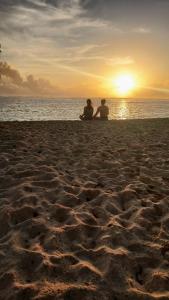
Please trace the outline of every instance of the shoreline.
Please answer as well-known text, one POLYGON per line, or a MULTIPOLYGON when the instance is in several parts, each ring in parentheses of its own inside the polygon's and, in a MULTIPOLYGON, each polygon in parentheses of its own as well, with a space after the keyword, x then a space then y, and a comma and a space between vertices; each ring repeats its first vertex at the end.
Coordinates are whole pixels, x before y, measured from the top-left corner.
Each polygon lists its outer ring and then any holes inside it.
POLYGON ((98 124, 103 123, 124 122, 131 122, 144 121, 142 122, 151 121, 165 121, 169 120, 169 117, 162 117, 160 118, 140 118, 122 119, 112 119, 104 121, 100 120, 82 121, 80 119, 74 120, 20 120, 13 120, 1 121, 0 119, 0 124, 7 123, 41 123, 39 122, 45 123, 49 122, 50 123, 55 123, 53 122, 60 123, 74 123, 74 122, 87 124, 89 123, 93 124, 94 123, 98 124))

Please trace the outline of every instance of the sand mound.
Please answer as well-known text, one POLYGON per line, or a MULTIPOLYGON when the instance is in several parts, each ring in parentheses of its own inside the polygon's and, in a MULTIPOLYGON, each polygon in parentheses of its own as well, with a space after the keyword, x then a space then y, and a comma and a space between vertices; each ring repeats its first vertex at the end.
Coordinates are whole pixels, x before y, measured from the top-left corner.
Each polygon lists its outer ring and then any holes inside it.
POLYGON ((1 140, 0 149, 0 300, 104 300, 165 300, 169 299, 169 160, 169 120, 146 120, 142 121, 104 122, 102 123, 64 122, 0 123, 0 136, 1 140))

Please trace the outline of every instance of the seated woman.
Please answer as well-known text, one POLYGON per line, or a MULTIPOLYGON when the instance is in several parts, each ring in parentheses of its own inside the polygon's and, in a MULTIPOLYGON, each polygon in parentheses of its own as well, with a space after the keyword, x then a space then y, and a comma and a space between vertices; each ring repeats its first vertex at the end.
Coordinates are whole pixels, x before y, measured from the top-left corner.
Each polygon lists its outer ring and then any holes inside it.
POLYGON ((94 119, 93 118, 93 114, 94 110, 92 104, 92 102, 89 98, 87 101, 87 106, 84 107, 84 111, 82 115, 80 115, 80 119, 85 121, 90 120, 94 119))
POLYGON ((101 101, 101 106, 99 106, 94 116, 94 119, 99 120, 104 120, 102 121, 107 120, 108 120, 109 110, 108 106, 106 106, 106 101, 107 100, 103 99, 101 101), (100 114, 100 115, 98 118, 97 115, 100 114))

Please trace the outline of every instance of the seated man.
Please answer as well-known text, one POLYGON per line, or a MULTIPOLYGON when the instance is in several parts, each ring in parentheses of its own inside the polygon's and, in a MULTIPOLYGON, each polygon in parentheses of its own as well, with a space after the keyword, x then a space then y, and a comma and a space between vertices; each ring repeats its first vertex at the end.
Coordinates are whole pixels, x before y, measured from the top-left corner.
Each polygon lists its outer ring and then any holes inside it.
POLYGON ((101 102, 101 106, 99 106, 94 116, 95 119, 100 120, 108 120, 109 110, 108 106, 104 105, 106 104, 106 100, 104 99, 102 99, 101 102), (97 117, 98 114, 100 114, 100 117, 97 117))
POLYGON ((83 120, 87 121, 88 120, 92 120, 93 118, 93 114, 94 110, 92 104, 92 102, 89 98, 87 101, 87 106, 84 107, 84 111, 82 115, 80 115, 80 119, 83 120))

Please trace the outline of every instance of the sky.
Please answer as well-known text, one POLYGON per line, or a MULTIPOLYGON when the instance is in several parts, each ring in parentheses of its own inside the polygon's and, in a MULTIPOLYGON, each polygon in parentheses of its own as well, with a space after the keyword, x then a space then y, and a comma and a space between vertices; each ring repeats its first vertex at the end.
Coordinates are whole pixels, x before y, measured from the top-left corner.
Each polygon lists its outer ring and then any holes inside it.
POLYGON ((169 98, 169 40, 168 36, 169 28, 169 0, 0 0, 0 41, 2 48, 0 67, 0 95, 27 95, 59 97, 120 97, 114 83, 118 77, 124 74, 133 78, 135 87, 122 96, 140 98, 169 98))

